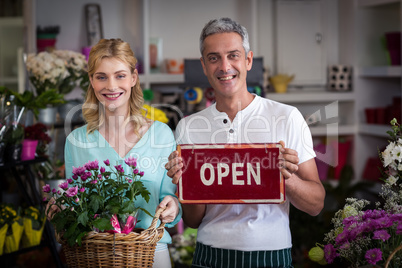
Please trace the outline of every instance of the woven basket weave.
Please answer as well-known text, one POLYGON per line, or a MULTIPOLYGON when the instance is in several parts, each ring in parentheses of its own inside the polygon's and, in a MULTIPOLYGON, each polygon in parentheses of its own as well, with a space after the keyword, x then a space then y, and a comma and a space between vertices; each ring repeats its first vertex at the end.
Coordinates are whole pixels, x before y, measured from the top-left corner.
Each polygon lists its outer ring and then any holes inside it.
POLYGON ((72 247, 67 245, 65 241, 58 239, 63 246, 63 250, 69 268, 75 267, 79 268, 86 267, 136 267, 140 268, 153 266, 156 243, 161 239, 164 233, 164 223, 161 223, 159 227, 156 227, 160 214, 164 209, 159 209, 156 213, 150 226, 148 229, 134 229, 132 233, 127 234, 115 233, 117 234, 90 232, 87 236, 82 239, 82 246, 76 245, 72 247))
POLYGON ((398 251, 402 250, 402 244, 396 248, 390 255, 387 260, 385 266, 385 268, 389 268, 388 267, 391 261, 395 254, 397 254, 398 251))

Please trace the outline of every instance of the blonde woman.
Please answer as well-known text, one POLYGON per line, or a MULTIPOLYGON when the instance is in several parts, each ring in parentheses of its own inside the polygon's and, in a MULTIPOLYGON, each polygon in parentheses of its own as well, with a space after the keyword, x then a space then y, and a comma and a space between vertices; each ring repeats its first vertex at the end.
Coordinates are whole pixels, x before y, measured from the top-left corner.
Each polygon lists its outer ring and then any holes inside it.
MULTIPOLYGON (((123 160, 128 157, 137 158, 137 167, 146 174, 141 178, 145 186, 151 193, 148 204, 142 198, 136 201, 136 205, 143 207, 153 214, 159 206, 166 208, 159 218, 169 227, 173 226, 181 219, 181 208, 175 195, 176 186, 166 174, 164 167, 170 153, 175 150, 176 145, 172 131, 166 124, 148 119, 141 115, 143 103, 143 96, 136 68, 137 60, 128 43, 118 39, 103 39, 91 49, 88 61, 88 72, 90 83, 83 108, 83 115, 87 124, 73 131, 67 138, 65 149, 66 178, 72 177, 72 168, 82 166, 89 161, 98 160, 101 165, 102 160, 109 159, 111 165, 121 164, 124 168, 128 168, 123 160)), ((170 233, 166 232, 156 247, 154 267, 170 267, 170 259, 167 246, 171 241, 170 233)), ((136 228, 148 228, 153 218, 141 212, 136 228)))

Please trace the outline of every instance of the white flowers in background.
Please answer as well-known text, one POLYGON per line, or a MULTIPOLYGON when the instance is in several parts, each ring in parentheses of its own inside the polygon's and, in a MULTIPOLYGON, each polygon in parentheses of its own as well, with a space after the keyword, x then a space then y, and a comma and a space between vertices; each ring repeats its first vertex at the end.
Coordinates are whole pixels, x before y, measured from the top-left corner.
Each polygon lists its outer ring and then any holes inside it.
POLYGON ((81 84, 83 80, 87 80, 87 63, 84 55, 73 51, 63 50, 55 50, 51 52, 41 52, 37 54, 29 54, 27 58, 26 65, 27 69, 30 74, 30 80, 35 87, 38 95, 44 92, 55 88, 60 94, 66 94, 81 84))

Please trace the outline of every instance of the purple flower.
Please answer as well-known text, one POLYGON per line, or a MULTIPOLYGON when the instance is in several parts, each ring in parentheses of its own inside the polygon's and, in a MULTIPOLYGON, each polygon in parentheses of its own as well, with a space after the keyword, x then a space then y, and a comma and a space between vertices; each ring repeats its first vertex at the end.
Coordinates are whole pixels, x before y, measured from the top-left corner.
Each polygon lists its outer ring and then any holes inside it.
POLYGON ((61 191, 59 189, 57 192, 58 195, 61 195, 61 191))
POLYGON ((85 172, 85 168, 83 167, 79 167, 77 168, 73 167, 73 174, 79 176, 83 175, 85 172))
POLYGON ((400 235, 401 233, 402 235, 402 223, 400 220, 397 225, 396 234, 400 235))
POLYGON ((128 158, 124 160, 127 165, 134 168, 135 166, 136 168, 136 158, 132 157, 128 157, 128 158))
POLYGON ((77 204, 79 202, 79 198, 78 197, 74 200, 77 204))
POLYGON ((47 201, 47 198, 46 197, 43 197, 42 201, 45 201, 43 202, 47 201))
POLYGON ((85 172, 85 173, 81 175, 81 179, 82 181, 86 181, 90 176, 91 178, 92 173, 90 172, 85 172))
POLYGON ((378 248, 373 248, 375 249, 371 249, 366 252, 365 257, 368 263, 371 264, 376 265, 377 262, 381 260, 382 260, 382 253, 380 249, 378 248))
POLYGON ((139 174, 141 177, 144 176, 144 172, 142 170, 139 174))
POLYGON ((373 239, 381 240, 385 242, 386 241, 391 237, 389 233, 385 230, 376 230, 378 231, 374 231, 373 239))
POLYGON ((83 187, 78 190, 82 193, 85 192, 85 188, 83 187))
POLYGON ((77 195, 78 191, 78 186, 74 186, 76 187, 72 187, 66 190, 66 192, 65 192, 67 197, 72 197, 76 195, 77 195))
POLYGON ((98 160, 93 160, 95 161, 90 161, 83 166, 88 170, 97 170, 99 169, 98 160))
POLYGON ((106 166, 110 166, 110 163, 108 159, 103 161, 105 162, 104 163, 106 166))
POLYGON ((329 265, 330 264, 334 261, 334 259, 339 255, 336 251, 336 250, 332 244, 328 244, 324 246, 324 255, 325 259, 329 265))
POLYGON ((124 173, 124 170, 122 166, 120 165, 115 165, 117 166, 113 166, 116 168, 117 172, 122 173, 124 173))
POLYGON ((131 183, 134 181, 131 179, 129 179, 128 182, 131 183))
POLYGON ((74 183, 72 182, 74 181, 70 178, 66 180, 68 181, 67 182, 70 184, 74 183))
POLYGON ((100 170, 101 175, 102 174, 106 172, 106 171, 105 167, 101 167, 100 170))
POLYGON ((46 185, 42 187, 43 191, 43 192, 48 193, 52 192, 51 191, 50 185, 48 184, 46 184, 46 185))
POLYGON ((56 193, 57 192, 55 188, 53 190, 52 188, 52 193, 56 193))
POLYGON ((95 184, 99 181, 95 180, 92 180, 91 183, 93 184, 95 184))
POLYGON ((74 174, 73 173, 72 179, 77 180, 78 179, 78 175, 74 174))
POLYGON ((68 182, 64 182, 60 184, 59 183, 59 187, 64 190, 66 190, 68 187, 68 182))
POLYGON ((133 172, 134 174, 138 174, 139 172, 139 170, 138 169, 134 169, 133 172))

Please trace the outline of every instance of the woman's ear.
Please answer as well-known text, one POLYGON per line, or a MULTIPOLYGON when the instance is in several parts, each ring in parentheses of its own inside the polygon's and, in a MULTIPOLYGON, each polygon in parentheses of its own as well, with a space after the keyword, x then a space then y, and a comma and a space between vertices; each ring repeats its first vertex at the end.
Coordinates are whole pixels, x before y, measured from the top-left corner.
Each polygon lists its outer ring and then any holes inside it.
POLYGON ((138 79, 138 73, 137 69, 134 69, 134 72, 132 74, 132 87, 134 87, 138 79))

